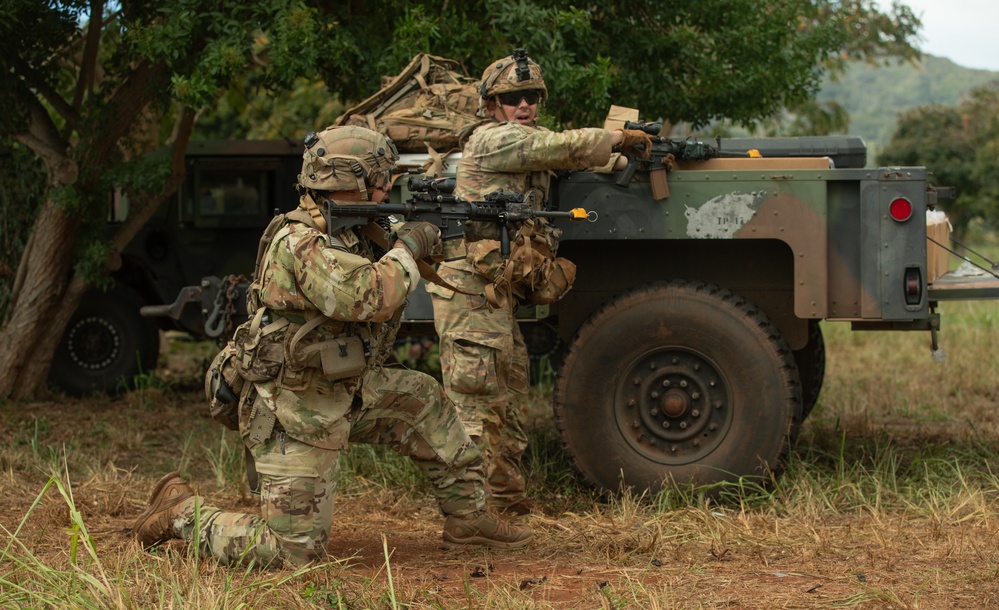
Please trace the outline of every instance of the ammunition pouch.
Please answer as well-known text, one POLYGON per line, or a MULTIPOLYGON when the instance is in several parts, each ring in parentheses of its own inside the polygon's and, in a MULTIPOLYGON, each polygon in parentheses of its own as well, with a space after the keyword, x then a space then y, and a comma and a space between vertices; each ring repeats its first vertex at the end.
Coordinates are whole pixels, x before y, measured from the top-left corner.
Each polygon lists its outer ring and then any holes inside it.
POLYGON ((254 382, 275 380, 279 387, 294 391, 303 390, 311 385, 317 372, 329 381, 334 381, 361 376, 367 366, 368 349, 364 340, 355 333, 343 333, 330 338, 311 332, 330 319, 320 315, 298 325, 284 316, 260 329, 263 314, 259 312, 252 321, 237 329, 234 341, 236 345, 236 362, 240 373, 246 380, 254 382))
POLYGON ((235 345, 235 367, 244 379, 251 382, 261 382, 276 379, 280 373, 284 359, 284 349, 282 344, 274 340, 276 334, 290 324, 289 320, 282 318, 268 324, 261 328, 265 308, 261 307, 257 309, 253 318, 237 327, 233 341, 235 345))
POLYGON ((239 424, 239 404, 241 395, 246 384, 246 380, 241 376, 235 365, 236 348, 233 342, 229 342, 215 357, 208 368, 205 379, 205 390, 211 418, 232 430, 238 430, 239 424))
POLYGON ((553 303, 562 298, 570 289, 575 280, 576 272, 575 264, 564 258, 558 257, 553 260, 546 261, 547 265, 542 279, 537 286, 527 291, 525 297, 530 303, 537 305, 545 305, 553 303))
POLYGON ((264 401, 254 394, 248 399, 243 407, 242 415, 246 418, 242 423, 241 435, 250 446, 255 446, 268 440, 274 429, 278 424, 276 415, 264 401))
POLYGON ((360 337, 354 336, 346 336, 325 342, 319 353, 322 372, 327 379, 332 380, 360 376, 366 367, 365 346, 360 337))
POLYGON ((528 220, 522 228, 513 245, 504 275, 514 294, 527 302, 538 305, 550 304, 556 302, 569 291, 576 277, 576 267, 571 261, 554 255, 560 231, 546 223, 536 223, 528 220))

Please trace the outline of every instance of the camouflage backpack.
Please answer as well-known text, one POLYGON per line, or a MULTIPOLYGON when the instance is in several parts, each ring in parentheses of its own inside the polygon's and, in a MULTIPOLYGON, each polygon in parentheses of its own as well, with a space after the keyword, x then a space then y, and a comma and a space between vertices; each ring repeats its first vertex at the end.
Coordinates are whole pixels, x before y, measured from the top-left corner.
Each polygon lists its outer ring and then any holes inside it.
POLYGON ((457 61, 419 53, 400 74, 388 80, 381 90, 347 111, 336 120, 335 125, 358 125, 378 131, 391 138, 400 152, 429 152, 433 155, 446 153, 460 149, 459 141, 462 134, 469 133, 472 127, 483 120, 477 114, 479 102, 478 82, 458 72, 459 66, 457 61))

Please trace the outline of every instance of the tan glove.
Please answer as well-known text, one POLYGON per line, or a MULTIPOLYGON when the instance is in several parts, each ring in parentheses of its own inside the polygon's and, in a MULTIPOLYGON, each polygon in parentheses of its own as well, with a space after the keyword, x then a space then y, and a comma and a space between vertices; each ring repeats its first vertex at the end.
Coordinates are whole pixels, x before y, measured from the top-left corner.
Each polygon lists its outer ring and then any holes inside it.
POLYGON ((410 222, 403 225, 396 233, 396 238, 403 243, 416 260, 428 259, 437 262, 443 259, 443 250, 439 227, 427 222, 410 222))
POLYGON ((649 157, 652 146, 652 139, 650 135, 640 130, 632 130, 622 129, 623 139, 618 147, 622 154, 629 157, 635 157, 645 159, 649 157))

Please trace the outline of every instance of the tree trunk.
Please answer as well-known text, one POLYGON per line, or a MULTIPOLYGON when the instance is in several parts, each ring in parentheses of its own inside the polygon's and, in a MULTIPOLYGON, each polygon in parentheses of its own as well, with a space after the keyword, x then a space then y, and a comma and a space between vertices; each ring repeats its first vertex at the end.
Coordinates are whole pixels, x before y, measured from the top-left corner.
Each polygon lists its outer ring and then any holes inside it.
MULTIPOLYGON (((0 351, 0 396, 23 400, 37 399, 47 395, 46 384, 54 355, 67 325, 90 284, 73 273, 73 256, 79 225, 78 219, 66 215, 63 209, 49 200, 44 205, 32 229, 33 235, 23 254, 19 273, 24 279, 16 290, 8 324, 0 330, 0 344, 7 348, 0 351)), ((111 241, 111 255, 117 254, 127 245, 160 204, 182 183, 184 175, 184 154, 196 117, 196 112, 181 108, 174 131, 174 150, 171 176, 159 194, 149 195, 148 204, 134 211, 111 241)), ((58 170, 66 164, 65 159, 54 158, 52 163, 58 170)), ((71 172, 70 180, 76 181, 76 172, 71 172)))
POLYGON ((66 215, 63 209, 49 200, 43 205, 33 228, 33 236, 22 256, 25 280, 11 306, 11 315, 6 326, 0 329, 0 345, 5 346, 0 352, 0 396, 9 396, 15 399, 37 398, 45 395, 48 372, 57 344, 70 317, 87 287, 81 282, 70 282, 72 258, 78 223, 76 219, 66 215), (68 308, 69 314, 62 313, 68 308))

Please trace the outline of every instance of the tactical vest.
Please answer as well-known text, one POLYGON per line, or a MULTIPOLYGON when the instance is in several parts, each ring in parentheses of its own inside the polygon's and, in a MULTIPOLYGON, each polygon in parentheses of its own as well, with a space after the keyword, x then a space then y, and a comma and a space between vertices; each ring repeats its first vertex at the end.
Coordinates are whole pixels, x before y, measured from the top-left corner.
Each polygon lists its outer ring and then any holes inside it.
POLYGON ((265 230, 259 244, 253 279, 248 290, 248 312, 251 318, 236 330, 233 342, 235 346, 234 365, 244 379, 253 382, 275 380, 279 387, 291 390, 301 390, 311 385, 314 374, 320 374, 329 381, 360 377, 369 365, 375 364, 372 355, 382 351, 379 343, 384 340, 380 331, 381 324, 345 322, 331 319, 316 312, 269 310, 261 301, 262 265, 269 251, 293 229, 293 223, 302 223, 320 231, 314 216, 305 209, 299 208, 289 213, 275 216, 265 230))

